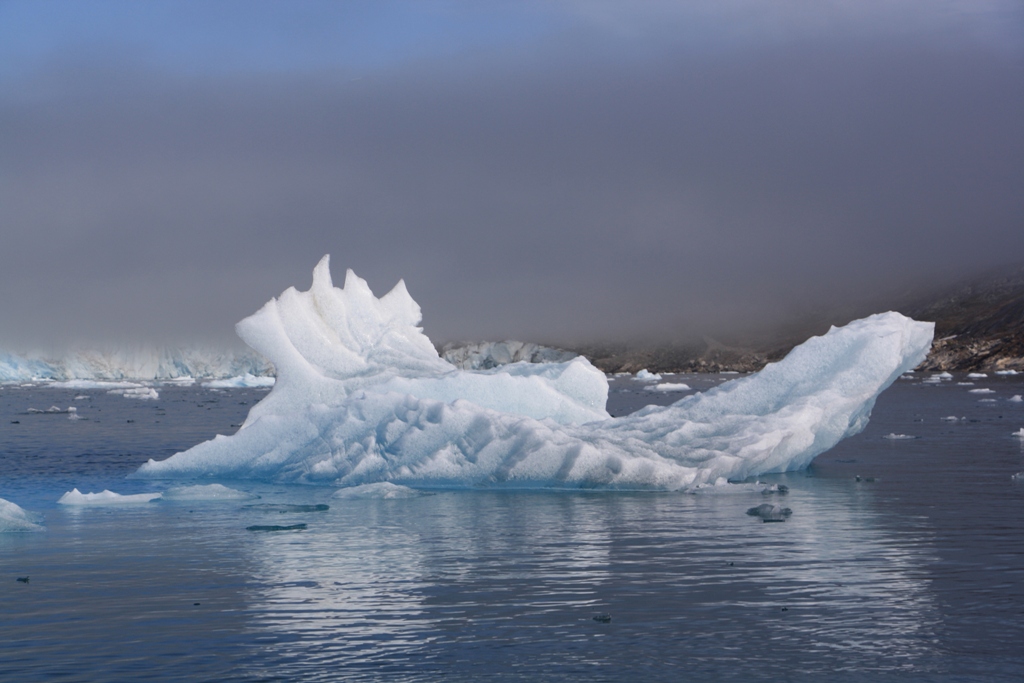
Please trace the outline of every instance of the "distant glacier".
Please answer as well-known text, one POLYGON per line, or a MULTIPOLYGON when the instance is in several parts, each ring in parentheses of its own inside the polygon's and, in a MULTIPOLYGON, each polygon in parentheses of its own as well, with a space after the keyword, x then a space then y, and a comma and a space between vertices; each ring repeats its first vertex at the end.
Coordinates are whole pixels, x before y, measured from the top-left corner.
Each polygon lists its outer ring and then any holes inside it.
POLYGON ((187 378, 198 380, 221 380, 243 376, 270 377, 275 375, 275 368, 268 360, 251 350, 235 351, 204 348, 141 347, 101 350, 75 350, 60 354, 15 353, 0 350, 0 382, 62 381, 81 380, 115 381, 130 380, 173 380, 187 378))

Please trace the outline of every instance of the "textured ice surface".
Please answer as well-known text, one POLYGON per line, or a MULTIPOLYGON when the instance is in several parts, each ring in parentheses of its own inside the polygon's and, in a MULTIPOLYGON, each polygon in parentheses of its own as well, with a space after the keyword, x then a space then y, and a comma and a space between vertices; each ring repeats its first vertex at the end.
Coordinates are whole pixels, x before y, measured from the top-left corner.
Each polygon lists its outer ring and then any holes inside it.
POLYGON ((220 484, 210 484, 208 485, 199 485, 172 487, 163 492, 161 499, 175 501, 234 501, 255 499, 255 495, 227 487, 220 484))
POLYGON ((71 506, 115 505, 146 503, 150 502, 161 497, 161 493, 147 493, 124 495, 107 490, 97 493, 82 493, 76 488, 64 494, 56 503, 71 506))
POLYGON ((108 391, 109 394, 113 394, 120 395, 126 398, 142 400, 155 400, 159 399, 159 394, 153 387, 137 387, 139 388, 117 389, 108 391))
POLYGON ((39 524, 36 515, 28 512, 16 504, 1 498, 0 499, 0 533, 9 532, 20 532, 43 531, 44 527, 39 524))
POLYGON ((137 474, 149 478, 244 478, 341 486, 386 482, 417 487, 529 487, 673 489, 806 467, 815 456, 864 428, 878 393, 926 357, 934 327, 894 313, 878 314, 809 340, 760 372, 682 399, 666 408, 651 406, 629 416, 611 419, 604 409, 608 389, 606 377, 581 357, 565 363, 507 365, 484 372, 461 372, 442 359, 418 326, 421 311, 401 283, 379 299, 349 270, 343 290, 332 285, 326 256, 315 269, 312 289, 303 293, 291 288, 236 326, 241 338, 276 366, 279 379, 270 394, 252 409, 241 429, 231 437, 220 436, 161 462, 149 461, 137 474))

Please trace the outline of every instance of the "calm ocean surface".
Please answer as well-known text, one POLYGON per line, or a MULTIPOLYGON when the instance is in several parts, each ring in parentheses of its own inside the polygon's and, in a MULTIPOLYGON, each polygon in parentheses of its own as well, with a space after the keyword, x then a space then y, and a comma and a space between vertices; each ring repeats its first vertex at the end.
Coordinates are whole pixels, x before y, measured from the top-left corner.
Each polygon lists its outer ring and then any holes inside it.
MULTIPOLYGON (((0 386, 0 497, 44 515, 45 533, 0 533, 0 681, 479 681, 678 681, 682 680, 901 681, 1024 681, 1024 485, 1011 477, 1024 469, 1023 441, 1011 434, 1024 427, 1024 403, 1007 400, 1024 392, 1024 376, 983 378, 966 387, 961 375, 937 385, 901 379, 879 399, 869 429, 817 458, 808 471, 761 478, 789 486, 789 495, 586 492, 453 491, 400 500, 333 499, 331 489, 221 482, 262 497, 250 502, 160 502, 130 506, 71 508, 55 505, 65 491, 153 492, 172 485, 124 478, 149 458, 164 458, 219 433, 231 434, 264 392, 163 386, 158 400, 132 400, 102 391, 0 386), (782 503, 794 511, 785 523, 765 523, 744 513, 762 502, 782 503), (253 533, 246 526, 302 524, 306 530, 253 533), (281 512, 280 503, 330 505, 327 511, 281 512), (79 416, 27 412, 75 405, 79 416), (918 438, 884 439, 890 432, 918 438)), ((608 409, 619 416, 650 402, 669 403, 681 394, 653 395, 632 379, 615 379, 608 409)), ((675 376, 700 390, 728 377, 675 376)))

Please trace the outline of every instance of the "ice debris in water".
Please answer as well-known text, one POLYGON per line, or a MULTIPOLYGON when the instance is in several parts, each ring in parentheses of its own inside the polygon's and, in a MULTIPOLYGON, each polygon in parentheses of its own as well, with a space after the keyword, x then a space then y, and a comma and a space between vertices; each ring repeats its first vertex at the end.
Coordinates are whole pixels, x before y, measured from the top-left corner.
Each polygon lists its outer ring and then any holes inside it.
POLYGON ((376 482, 378 483, 365 484, 338 490, 332 497, 342 499, 400 499, 418 497, 425 494, 421 491, 405 486, 397 485, 390 482, 376 482))
POLYGON ((162 498, 166 500, 179 501, 226 501, 249 500, 259 497, 252 494, 230 488, 220 484, 210 484, 208 485, 199 485, 172 487, 163 492, 162 498))
POLYGON ((138 388, 119 389, 108 391, 108 394, 120 395, 126 398, 145 400, 155 400, 159 399, 159 394, 153 387, 136 387, 138 388))
POLYGON ((931 345, 933 326, 890 312, 865 318, 811 339, 760 372, 684 398, 667 407, 650 406, 631 415, 612 419, 606 411, 608 379, 583 357, 560 363, 515 364, 478 372, 460 371, 442 359, 419 327, 422 313, 401 282, 378 300, 364 281, 348 270, 344 289, 333 287, 327 256, 317 265, 309 292, 290 288, 235 327, 242 339, 276 366, 278 379, 272 391, 252 409, 240 430, 231 437, 219 436, 163 461, 148 461, 136 474, 145 478, 246 479, 347 486, 387 481, 422 488, 499 486, 503 487, 612 488, 677 490, 726 478, 733 480, 806 467, 815 456, 865 427, 878 394, 903 373, 920 364, 931 345))
POLYGON ((658 373, 651 373, 646 369, 642 369, 636 373, 634 379, 640 381, 659 381, 662 379, 662 375, 658 373))
POLYGON ((1010 370, 995 371, 995 374, 1001 376, 1011 376, 1019 374, 1018 371, 1010 369, 1010 370))
POLYGON ((44 527, 39 522, 38 516, 25 510, 16 504, 0 497, 0 533, 9 532, 26 532, 43 531, 44 527))
POLYGON ((1010 398, 1006 400, 1013 402, 1024 402, 1024 398, 1022 398, 1022 395, 1015 395, 1010 398))
POLYGON ((274 377, 266 376, 256 376, 247 373, 245 375, 224 379, 203 382, 202 386, 212 389, 219 388, 249 388, 272 387, 276 381, 274 377))
POLYGON ((984 388, 979 388, 977 389, 972 389, 968 390, 968 393, 977 394, 991 394, 996 392, 992 389, 984 388))
POLYGON ((953 379, 953 375, 947 372, 941 372, 943 373, 934 374, 922 381, 929 383, 939 383, 943 381, 949 381, 953 379))
POLYGON ((883 439, 894 440, 912 440, 917 438, 916 436, 904 434, 891 433, 884 436, 883 439))
POLYGON ((1018 431, 1013 433, 1012 435, 1022 439, 1024 439, 1024 428, 1022 428, 1018 431))
POLYGON ((72 506, 113 505, 147 503, 161 497, 162 493, 146 493, 123 495, 107 490, 97 493, 82 493, 75 487, 73 490, 64 494, 57 502, 58 504, 72 506))
POLYGON ((768 503, 764 503, 755 507, 749 508, 746 513, 748 516, 756 516, 760 518, 764 521, 783 521, 788 517, 792 515, 792 511, 789 507, 784 507, 768 503))
POLYGON ((684 383, 659 383, 659 384, 644 387, 647 391, 668 392, 685 391, 692 390, 690 386, 684 383))
POLYGON ((947 416, 941 418, 940 417, 941 421, 948 422, 952 422, 965 421, 968 419, 965 417, 958 418, 955 416, 947 416))
POLYGON ((989 376, 985 373, 968 373, 967 376, 968 379, 981 379, 986 378, 989 376))

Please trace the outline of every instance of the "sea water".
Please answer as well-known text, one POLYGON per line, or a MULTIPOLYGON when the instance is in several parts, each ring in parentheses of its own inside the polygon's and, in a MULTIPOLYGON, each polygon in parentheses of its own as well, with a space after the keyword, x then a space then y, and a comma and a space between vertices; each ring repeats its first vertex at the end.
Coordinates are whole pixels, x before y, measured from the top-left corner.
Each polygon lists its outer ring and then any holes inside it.
MULTIPOLYGON (((1008 400, 1024 392, 1021 376, 972 378, 957 375, 951 380, 904 379, 880 395, 867 430, 819 456, 808 470, 761 478, 762 483, 788 486, 788 493, 760 494, 764 486, 713 487, 693 493, 434 490, 402 499, 336 498, 332 488, 219 481, 258 498, 225 501, 165 500, 132 505, 64 506, 55 503, 66 491, 156 492, 175 484, 125 478, 150 458, 162 459, 217 434, 232 434, 264 390, 159 386, 157 399, 133 399, 99 390, 65 390, 36 385, 0 387, 0 496, 42 516, 45 532, 0 534, 0 681, 193 680, 602 681, 755 680, 1020 680, 1024 673, 1024 499, 1022 439, 1012 435, 1024 426, 1024 403, 1008 400), (783 523, 767 523, 745 511, 766 502, 793 509, 783 523)), ((677 401, 680 393, 648 391, 640 381, 613 379, 607 410, 617 417, 647 404, 677 401)), ((675 375, 662 380, 704 390, 729 376, 675 375)))

